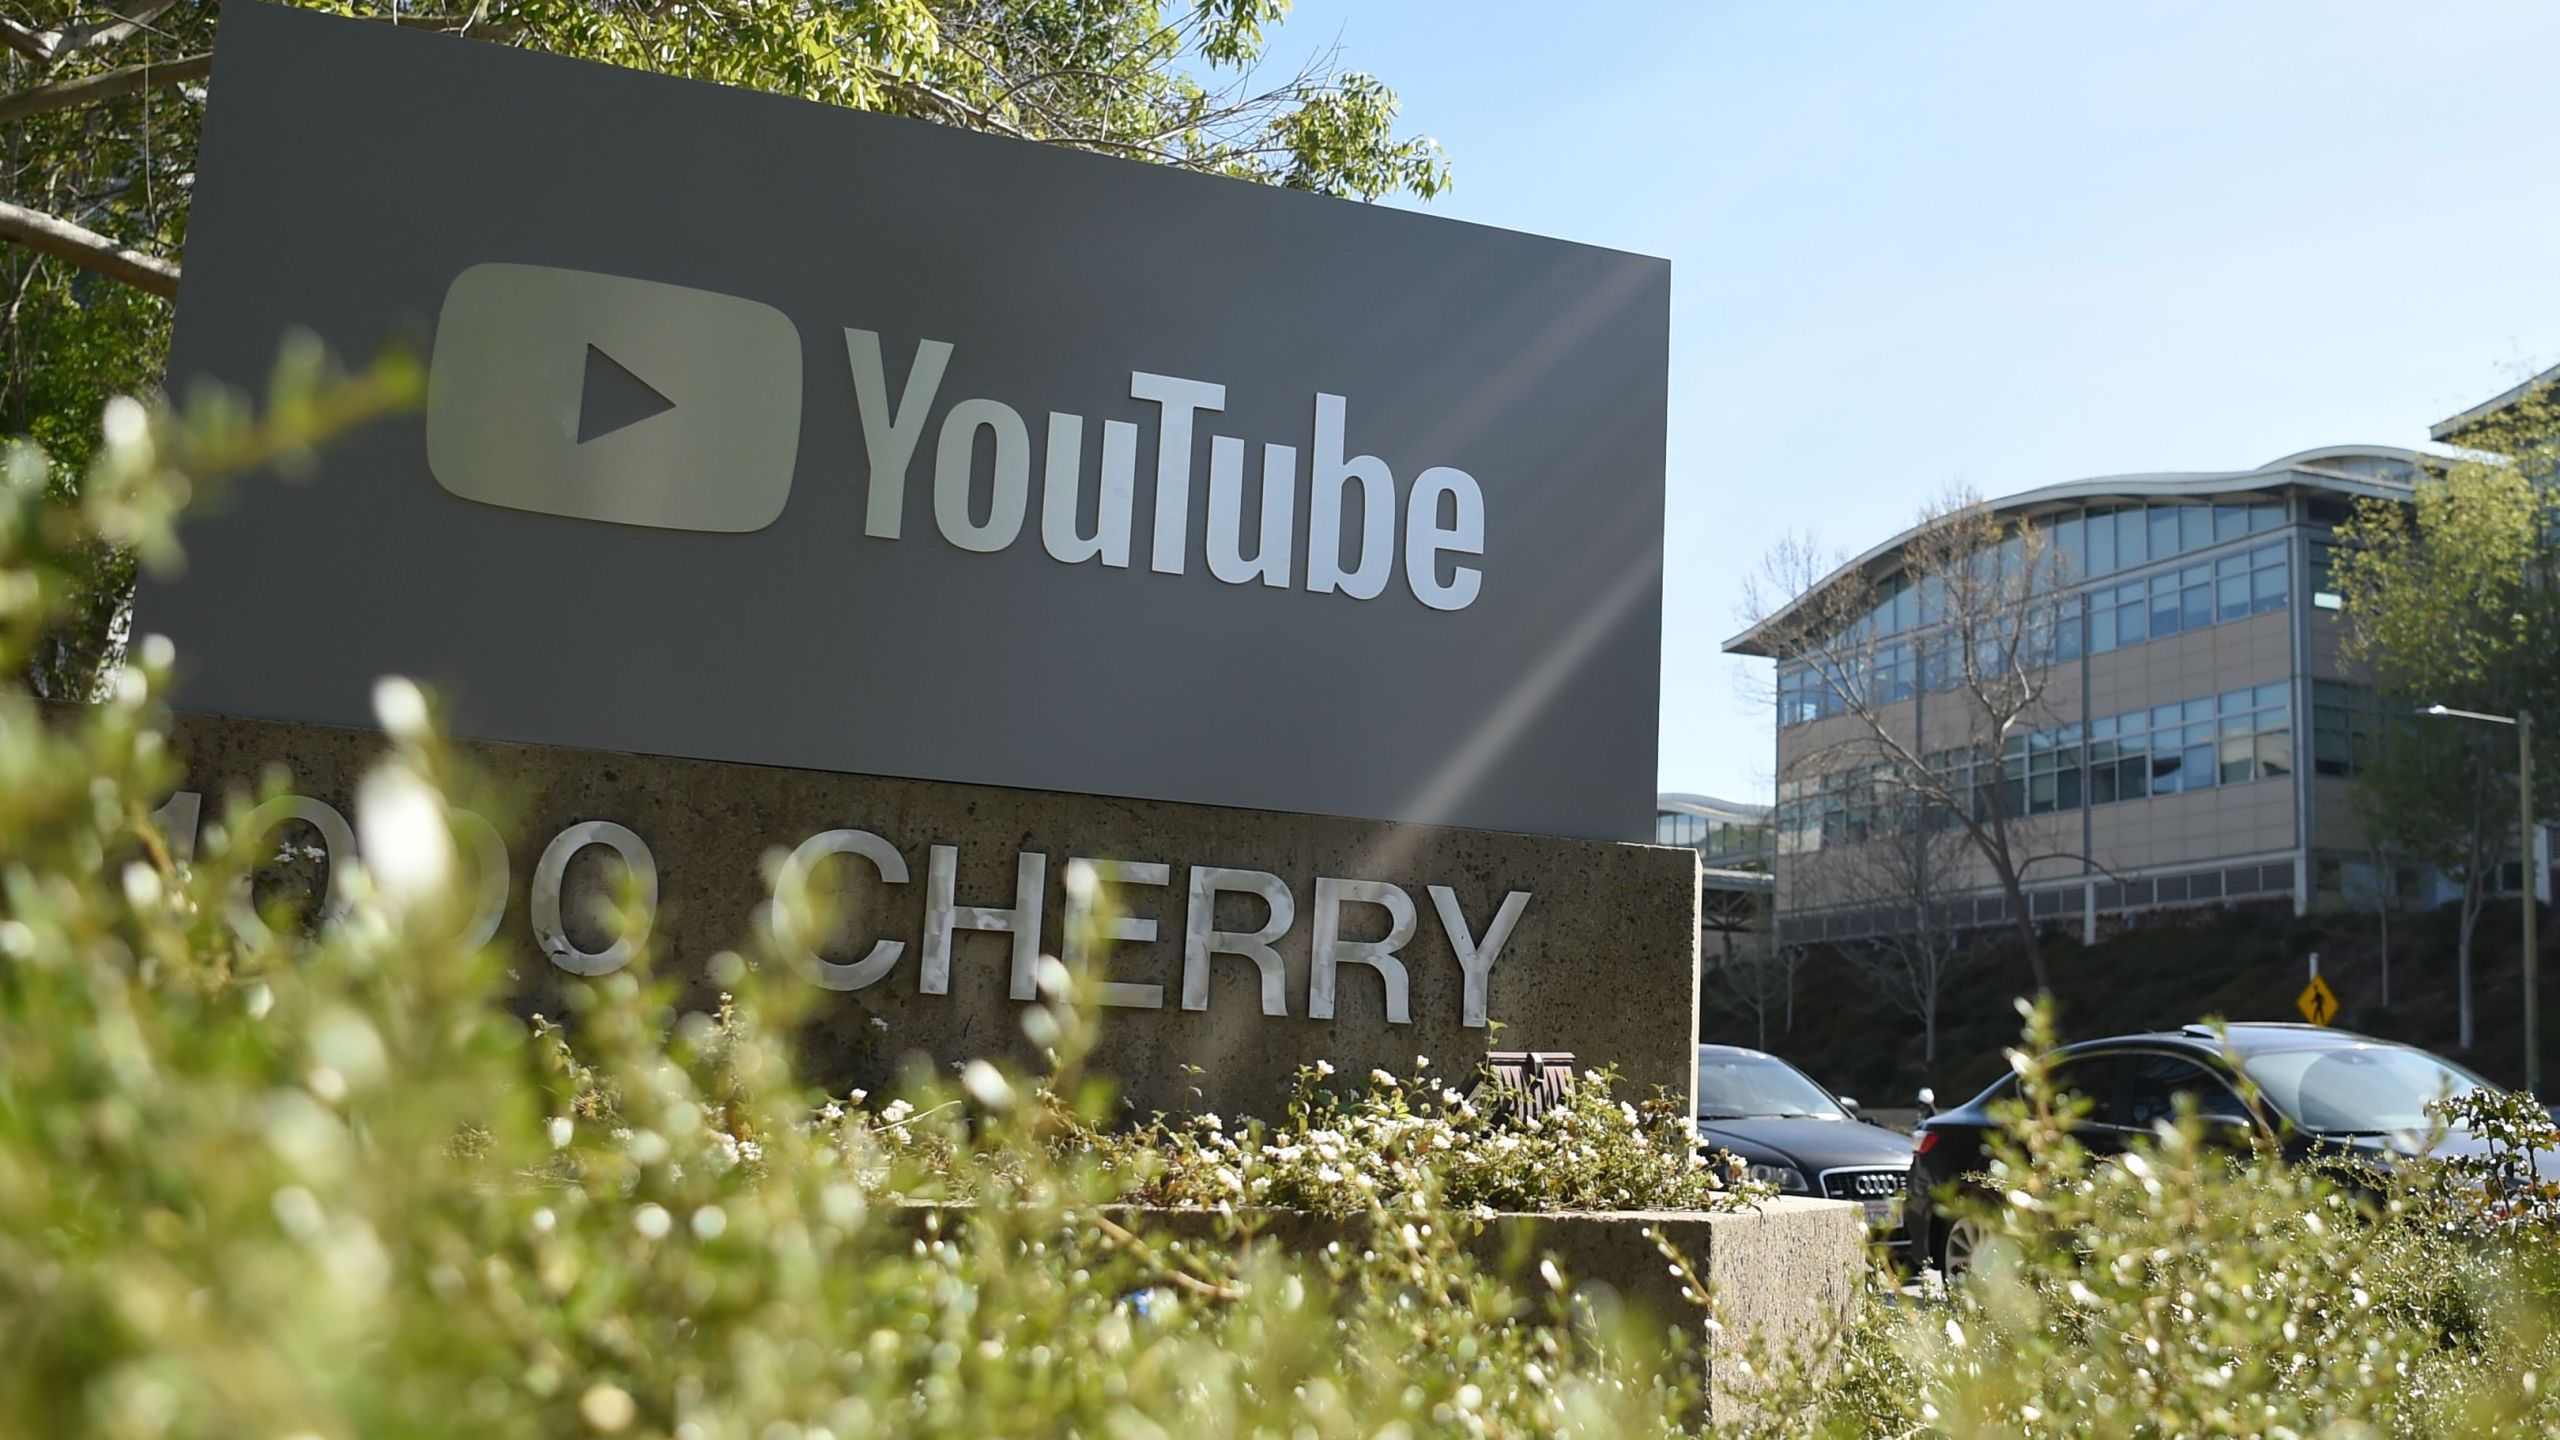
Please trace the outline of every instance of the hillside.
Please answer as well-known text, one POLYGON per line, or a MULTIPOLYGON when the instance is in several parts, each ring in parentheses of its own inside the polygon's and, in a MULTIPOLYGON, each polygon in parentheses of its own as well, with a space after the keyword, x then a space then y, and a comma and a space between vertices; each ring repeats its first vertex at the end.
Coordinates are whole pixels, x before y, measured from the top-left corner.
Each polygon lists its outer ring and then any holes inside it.
MULTIPOLYGON (((2305 957, 2315 951, 2342 1005, 2337 1026, 2437 1050, 2503 1083, 2517 1083, 2522 1070, 2517 908, 2494 901, 2480 923, 2474 964, 2478 1041, 2468 1053, 2456 1048, 2455 915, 2451 909, 2391 918, 2390 1007, 2382 1006, 2381 953, 2374 914, 2334 913, 2297 918, 2280 906, 2202 913, 2126 931, 2084 948, 2073 938, 2049 937, 2047 953, 2067 1039, 2177 1026, 2214 1017, 2236 1020, 2300 1020, 2293 1004, 2306 979, 2305 957)), ((2019 1034, 2012 999, 2029 989, 2028 967, 2013 945, 1995 945, 1952 983, 1942 1004, 1937 1062, 1925 1065, 1920 1025, 1834 954, 1815 954, 1798 973, 1792 1030, 1773 1009, 1766 1047, 1799 1065, 1820 1081, 1876 1107, 1907 1107, 1919 1086, 1933 1086, 1943 1106, 1968 1098, 2005 1069, 2002 1052, 2019 1034)), ((1711 973, 1704 978, 1701 1040, 1756 1045, 1758 1022, 1711 973)), ((2555 1076, 2560 1003, 2545 944, 2542 1040, 2544 1075, 2555 1076)))

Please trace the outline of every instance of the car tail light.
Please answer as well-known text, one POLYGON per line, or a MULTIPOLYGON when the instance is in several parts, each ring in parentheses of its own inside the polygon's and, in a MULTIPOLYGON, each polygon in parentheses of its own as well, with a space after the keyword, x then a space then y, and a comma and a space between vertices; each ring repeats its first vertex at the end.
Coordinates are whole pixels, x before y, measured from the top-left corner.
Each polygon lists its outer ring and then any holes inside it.
POLYGON ((1923 1129, 1918 1134, 1915 1147, 1915 1155, 1927 1155, 1939 1139, 1939 1133, 1933 1129, 1923 1129))

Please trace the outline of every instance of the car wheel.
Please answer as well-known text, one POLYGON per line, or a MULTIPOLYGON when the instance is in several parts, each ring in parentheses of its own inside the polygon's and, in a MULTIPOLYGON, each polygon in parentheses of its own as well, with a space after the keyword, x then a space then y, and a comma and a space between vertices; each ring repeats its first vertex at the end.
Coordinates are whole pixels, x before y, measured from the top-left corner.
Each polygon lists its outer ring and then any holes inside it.
POLYGON ((1979 1221, 1971 1216, 1961 1216, 1948 1223, 1941 1233, 1938 1250, 1939 1269, 1951 1281, 1970 1272, 1984 1239, 1984 1231, 1979 1221))

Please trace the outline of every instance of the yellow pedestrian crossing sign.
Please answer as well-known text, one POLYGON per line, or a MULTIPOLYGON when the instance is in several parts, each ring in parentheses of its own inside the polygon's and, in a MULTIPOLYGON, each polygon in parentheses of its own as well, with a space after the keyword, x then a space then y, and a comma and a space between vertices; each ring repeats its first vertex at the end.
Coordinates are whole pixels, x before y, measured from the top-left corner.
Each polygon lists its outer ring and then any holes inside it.
POLYGON ((2340 1010, 2340 1002, 2325 980, 2315 975, 2297 998, 2297 1008, 2307 1021, 2315 1025, 2328 1026, 2340 1010))

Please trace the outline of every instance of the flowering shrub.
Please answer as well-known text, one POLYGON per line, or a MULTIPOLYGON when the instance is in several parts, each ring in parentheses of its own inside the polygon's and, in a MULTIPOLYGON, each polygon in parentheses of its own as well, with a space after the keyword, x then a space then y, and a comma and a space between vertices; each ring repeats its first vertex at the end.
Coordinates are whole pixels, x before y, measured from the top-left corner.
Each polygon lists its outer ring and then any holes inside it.
POLYGON ((2553 1235, 2482 1223, 2476 1186, 2447 1185, 2450 1168, 2418 1161, 2346 1184, 2326 1169, 2215 1148, 2195 1116, 2160 1127, 2121 1156, 2094 1156, 2079 1144, 2041 1058, 2051 1047, 2050 1019, 2039 1010, 2012 1061, 2023 1078, 1985 1182, 1995 1200, 1965 1206, 1988 1230, 1974 1273, 1928 1301, 1884 1291, 1840 1350, 1832 1376, 1786 1433, 2129 1436, 2463 1436, 2552 1432, 2560 1413, 2544 1381, 2560 1358, 2553 1318, 2553 1235))
POLYGON ((1348 1214, 1416 1196, 1469 1212, 1731 1208, 1769 1193, 1746 1180, 1733 1156, 1701 1157, 1682 1106, 1656 1097, 1639 1106, 1613 1098, 1614 1073, 1592 1070, 1541 1115, 1492 1098, 1481 1104, 1434 1074, 1427 1057, 1417 1057, 1409 1078, 1380 1070, 1336 1088, 1333 1067, 1323 1062, 1300 1071, 1281 1123, 1241 1122, 1232 1129, 1215 1113, 1163 1122, 1129 1137, 1094 1136, 1095 1148, 1140 1176, 1132 1196, 1148 1203, 1213 1209, 1249 1204, 1348 1214))
MULTIPOLYGON (((145 640, 107 703, 49 723, 24 695, 0 691, 0 1434, 80 1437, 603 1436, 841 1440, 870 1435, 1668 1435, 1694 1433, 1705 1383, 1697 1333, 1584 1303, 1552 1264, 1515 1285, 1469 1260, 1475 1210, 1736 1202, 1730 1169, 1697 1162, 1677 1111, 1616 1100, 1599 1074, 1536 1125, 1471 1104, 1431 1075, 1305 1076, 1279 1122, 1170 1121, 1139 1137, 1103 1135, 1082 982, 1052 962, 1023 1023, 1057 1058, 1040 1077, 978 1064, 885 1103, 815 1092, 794 1075, 789 1035, 809 987, 764 983, 785 967, 752 946, 710 961, 730 997, 714 1014, 684 1012, 641 963, 572 990, 573 1013, 525 1026, 497 1003, 504 957, 459 946, 475 900, 456 873, 449 797, 475 800, 415 689, 392 682, 376 698, 395 751, 357 795, 362 855, 341 920, 313 938, 230 922, 264 857, 237 845, 239 806, 182 862, 150 817, 174 777, 155 706, 175 656, 145 640), (1394 1218, 1312 1256, 1152 1236, 1128 1200, 1214 1208, 1252 1202, 1394 1218)), ((1977 1274, 1931 1299, 1879 1286, 1820 1366, 1756 1365, 1767 1399, 1753 1433, 1795 1436, 2459 1436, 2560 1431, 2560 1236, 2530 1170, 2552 1127, 2513 1102, 2455 1112, 2496 1146, 2480 1166, 2407 1165, 2351 1188, 2317 1171, 2212 1149, 2192 1116, 2109 1158, 2083 1150, 2039 1060, 2052 1038, 2041 1014, 2014 1059, 2024 1079, 1993 1165, 1977 1274)), ((396 377, 325 386, 305 367, 269 421, 214 406, 185 422, 121 404, 77 502, 47 497, 42 460, 19 450, 0 469, 0 667, 22 659, 101 538, 163 560, 182 493, 230 465, 271 462, 399 390, 396 377)))
MULTIPOLYGON (((1096 1013, 1077 978, 1051 963, 1023 1022, 1057 1058, 1040 1077, 977 1064, 886 1103, 816 1092, 794 1074, 790 1036, 810 990, 754 945, 708 962, 729 999, 714 1013, 687 1012, 640 960, 570 991, 571 1012, 526 1025, 500 1004, 507 957, 461 946, 475 899, 458 863, 449 800, 489 806, 438 739, 425 696, 392 681, 375 698, 394 750, 356 795, 361 846, 338 921, 306 937, 278 911, 263 928, 231 923, 273 855, 240 844, 245 796, 182 858, 150 815, 176 778, 157 709, 175 655, 146 639, 105 704, 47 717, 26 695, 0 688, 0 1337, 0 1434, 56 1437, 649 1436, 815 1440, 892 1435, 1674 1435, 1696 1411, 1703 1376, 1689 1332, 1643 1334, 1576 1301, 1552 1265, 1516 1286, 1468 1259, 1465 1216, 1428 1209, 1427 1186, 1371 1242, 1305 1257, 1153 1237, 1117 1206, 1138 1178, 1122 1151, 1092 1142, 1103 1098, 1082 1067, 1096 1013)), ((13 451, 0 487, 0 669, 15 669, 73 586, 75 561, 102 536, 162 562, 179 498, 228 466, 277 460, 399 388, 325 378, 302 365, 267 420, 217 406, 184 421, 123 401, 77 502, 47 496, 41 457, 13 451)))
POLYGON ((2560 1127, 2540 1101, 2528 1094, 2480 1089, 2430 1107, 2443 1124, 2460 1129, 2485 1146, 2482 1154, 2453 1156, 2442 1162, 2447 1200, 2458 1205, 2466 1201, 2477 1206, 2483 1217, 2496 1222, 2532 1222, 2545 1226, 2560 1226, 2560 1183, 2548 1178, 2546 1157, 2560 1157, 2560 1127))

